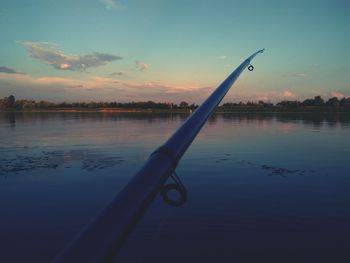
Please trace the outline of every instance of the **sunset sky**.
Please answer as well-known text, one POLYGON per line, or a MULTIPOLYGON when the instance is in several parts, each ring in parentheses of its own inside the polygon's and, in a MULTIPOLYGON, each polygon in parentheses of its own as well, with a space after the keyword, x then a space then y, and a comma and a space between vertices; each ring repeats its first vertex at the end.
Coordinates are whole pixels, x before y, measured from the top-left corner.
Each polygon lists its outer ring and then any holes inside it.
POLYGON ((259 49, 266 48, 266 52, 256 57, 253 64, 256 69, 252 72, 245 71, 224 101, 266 100, 274 102, 284 99, 302 99, 319 95, 328 98, 334 96, 350 96, 350 0, 296 0, 292 1, 276 0, 229 0, 204 1, 128 0, 121 1, 115 0, 0 0, 0 97, 14 94, 17 99, 22 98, 55 101, 137 101, 146 100, 179 102, 183 100, 199 103, 246 58, 259 49))

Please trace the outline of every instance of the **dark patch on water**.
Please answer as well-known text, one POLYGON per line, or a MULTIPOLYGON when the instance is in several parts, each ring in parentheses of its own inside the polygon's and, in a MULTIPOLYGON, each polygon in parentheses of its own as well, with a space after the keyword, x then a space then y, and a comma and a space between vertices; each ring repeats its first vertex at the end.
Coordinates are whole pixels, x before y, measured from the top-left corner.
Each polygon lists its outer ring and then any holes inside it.
POLYGON ((292 174, 304 175, 306 171, 306 170, 297 169, 295 170, 287 169, 289 168, 279 167, 271 166, 264 164, 265 165, 261 165, 261 169, 266 170, 268 170, 271 174, 285 176, 283 175, 292 174))
POLYGON ((0 175, 16 174, 20 172, 28 172, 40 169, 56 169, 61 167, 68 169, 77 164, 82 170, 91 171, 100 170, 122 164, 125 160, 120 157, 114 156, 107 156, 104 154, 93 152, 86 150, 72 150, 70 151, 42 151, 38 153, 33 153, 30 155, 21 155, 17 154, 11 158, 5 158, 0 160, 0 175))
POLYGON ((216 160, 216 163, 218 163, 230 160, 229 158, 223 158, 216 160))
POLYGON ((93 171, 97 169, 103 169, 115 166, 124 162, 124 160, 116 157, 100 157, 102 158, 93 159, 89 159, 89 158, 82 160, 82 167, 80 168, 84 169, 82 170, 93 171))
MULTIPOLYGON (((260 168, 263 170, 268 172, 268 175, 278 175, 284 177, 288 175, 305 175, 309 173, 314 173, 315 171, 314 170, 298 169, 291 169, 284 167, 277 166, 265 164, 260 164, 256 163, 246 160, 239 160, 234 163, 241 165, 245 165, 260 168)), ((215 163, 220 163, 230 161, 235 159, 228 153, 225 153, 224 156, 215 160, 215 163)))
MULTIPOLYGON (((305 169, 291 169, 284 167, 270 165, 264 164, 260 164, 254 163, 250 161, 244 160, 240 160, 236 162, 237 164, 244 165, 252 166, 261 168, 261 169, 269 172, 268 176, 269 175, 277 175, 285 177, 288 175, 304 175, 315 172, 315 170, 305 169)), ((215 161, 217 162, 221 161, 219 160, 220 161, 215 161)))
POLYGON ((301 175, 301 176, 316 172, 315 170, 305 169, 289 169, 284 167, 280 167, 263 164, 262 166, 261 164, 261 169, 268 171, 269 171, 269 175, 278 175, 284 177, 285 177, 288 175, 301 175))

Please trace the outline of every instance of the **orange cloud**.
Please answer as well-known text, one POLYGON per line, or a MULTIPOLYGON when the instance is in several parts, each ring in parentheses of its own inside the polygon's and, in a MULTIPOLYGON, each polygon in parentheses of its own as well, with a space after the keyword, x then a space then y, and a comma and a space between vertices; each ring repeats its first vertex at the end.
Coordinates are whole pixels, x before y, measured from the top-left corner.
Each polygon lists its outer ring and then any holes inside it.
MULTIPOLYGON (((97 95, 99 99, 108 100, 128 101, 133 100, 157 100, 177 102, 183 100, 191 102, 200 102, 208 95, 213 88, 206 88, 190 85, 175 85, 167 83, 155 82, 140 82, 114 79, 109 77, 93 76, 85 80, 60 77, 52 77, 46 76, 40 77, 36 77, 29 75, 5 74, 0 74, 0 83, 3 82, 9 83, 13 91, 14 87, 22 97, 23 90, 32 97, 42 98, 46 94, 45 99, 51 100, 48 97, 59 99, 51 93, 57 91, 63 96, 65 92, 67 98, 71 98, 75 100, 86 100, 86 97, 90 97, 90 100, 96 100, 97 95)), ((8 95, 8 91, 2 90, 4 96, 8 95)))
POLYGON ((288 90, 287 90, 283 92, 282 95, 283 97, 288 98, 295 98, 296 96, 294 93, 288 90))
POLYGON ((335 97, 340 98, 346 97, 343 93, 335 91, 331 92, 330 93, 331 97, 335 97))

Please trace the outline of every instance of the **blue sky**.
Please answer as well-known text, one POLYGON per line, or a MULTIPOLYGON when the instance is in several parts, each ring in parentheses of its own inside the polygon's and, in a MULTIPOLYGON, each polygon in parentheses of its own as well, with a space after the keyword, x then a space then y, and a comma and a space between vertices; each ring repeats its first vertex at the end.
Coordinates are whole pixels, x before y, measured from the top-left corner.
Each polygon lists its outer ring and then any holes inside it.
POLYGON ((347 66, 350 56, 350 2, 337 0, 329 1, 282 1, 219 1, 200 1, 132 0, 128 1, 106 0, 74 0, 67 1, 31 0, 22 1, 10 0, 0 0, 0 96, 14 95, 18 98, 58 101, 95 100, 109 100, 128 101, 149 100, 178 102, 182 100, 199 103, 245 58, 258 49, 266 48, 266 52, 255 59, 253 72, 244 72, 225 100, 229 101, 299 99, 320 95, 326 98, 333 96, 350 96, 350 75, 347 66))

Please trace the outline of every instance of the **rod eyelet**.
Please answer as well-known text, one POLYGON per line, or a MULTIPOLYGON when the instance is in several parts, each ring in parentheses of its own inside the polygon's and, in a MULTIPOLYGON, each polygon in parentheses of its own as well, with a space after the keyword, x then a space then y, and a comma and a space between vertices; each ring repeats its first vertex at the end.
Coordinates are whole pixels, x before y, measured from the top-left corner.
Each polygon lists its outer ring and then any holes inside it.
POLYGON ((253 71, 254 70, 254 66, 253 65, 249 65, 248 68, 249 71, 253 71))

